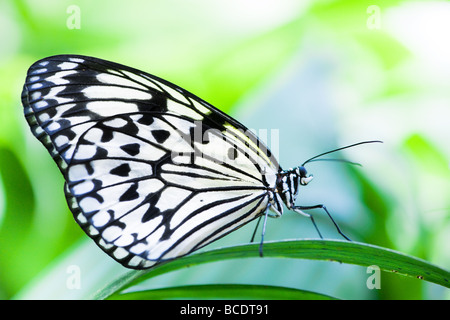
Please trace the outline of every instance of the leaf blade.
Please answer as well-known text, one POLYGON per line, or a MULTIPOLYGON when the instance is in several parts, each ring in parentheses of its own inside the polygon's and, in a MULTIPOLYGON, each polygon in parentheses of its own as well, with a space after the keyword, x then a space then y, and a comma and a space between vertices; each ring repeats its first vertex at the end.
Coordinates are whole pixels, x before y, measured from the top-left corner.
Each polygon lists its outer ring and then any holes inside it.
POLYGON ((158 299, 239 299, 259 299, 282 300, 335 300, 336 298, 321 294, 309 291, 292 288, 276 286, 237 284, 212 284, 208 285, 190 285, 155 289, 114 294, 108 299, 119 300, 140 300, 149 299, 153 300, 158 299))
MULTIPOLYGON (((392 272, 429 281, 449 288, 450 273, 426 261, 389 249, 362 243, 333 240, 288 240, 284 241, 268 242, 264 244, 264 257, 338 261, 344 263, 366 266, 376 265, 383 271, 392 272)), ((104 299, 114 294, 150 278, 173 271, 192 266, 222 260, 259 257, 258 244, 246 244, 242 245, 222 248, 197 253, 156 265, 150 269, 142 271, 132 271, 123 277, 116 280, 96 294, 93 298, 104 299)))

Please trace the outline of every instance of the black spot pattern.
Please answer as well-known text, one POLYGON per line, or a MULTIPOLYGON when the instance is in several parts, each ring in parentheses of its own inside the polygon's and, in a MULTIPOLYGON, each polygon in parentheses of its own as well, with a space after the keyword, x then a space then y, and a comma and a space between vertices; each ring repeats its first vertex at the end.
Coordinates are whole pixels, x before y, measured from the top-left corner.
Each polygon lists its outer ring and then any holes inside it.
POLYGON ((132 156, 136 156, 140 151, 140 145, 136 143, 132 143, 130 144, 124 145, 119 148, 121 149, 127 153, 132 156))
POLYGON ((151 132, 156 141, 161 144, 165 142, 169 137, 171 133, 165 130, 152 130, 151 132))
POLYGON ((115 168, 110 171, 110 174, 117 175, 115 176, 127 177, 129 174, 131 169, 129 164, 128 163, 124 163, 115 168))
POLYGON ((138 185, 135 183, 131 185, 126 192, 125 192, 120 196, 119 201, 130 201, 139 198, 139 194, 137 191, 138 185))

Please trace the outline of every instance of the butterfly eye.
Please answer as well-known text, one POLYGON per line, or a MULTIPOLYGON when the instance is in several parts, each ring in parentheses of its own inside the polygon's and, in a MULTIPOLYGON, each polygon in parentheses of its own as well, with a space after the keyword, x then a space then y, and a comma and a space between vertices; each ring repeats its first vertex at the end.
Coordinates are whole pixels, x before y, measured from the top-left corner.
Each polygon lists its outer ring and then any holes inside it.
POLYGON ((306 167, 300 166, 296 168, 296 174, 301 178, 303 178, 307 176, 307 172, 305 168, 306 167))
POLYGON ((300 179, 300 184, 303 185, 307 185, 313 178, 313 176, 311 175, 307 176, 307 172, 305 168, 306 167, 300 166, 296 168, 296 172, 300 179))

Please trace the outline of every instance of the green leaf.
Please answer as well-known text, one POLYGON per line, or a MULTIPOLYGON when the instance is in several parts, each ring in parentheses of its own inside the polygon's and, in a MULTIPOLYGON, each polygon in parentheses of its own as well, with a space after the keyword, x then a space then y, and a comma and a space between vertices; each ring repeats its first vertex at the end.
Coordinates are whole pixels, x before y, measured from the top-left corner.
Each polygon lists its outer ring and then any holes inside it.
MULTIPOLYGON (((423 260, 388 249, 368 244, 354 242, 330 240, 289 240, 264 243, 264 257, 306 259, 334 261, 363 266, 369 266, 376 265, 382 270, 417 278, 438 284, 449 288, 450 273, 423 260)), ((94 298, 103 299, 150 278, 173 271, 201 264, 222 260, 245 258, 259 258, 258 244, 247 244, 200 252, 170 261, 158 264, 148 270, 132 271, 117 279, 95 294, 94 298)))
POLYGON ((108 299, 125 300, 135 300, 178 299, 182 298, 187 299, 258 299, 283 300, 293 299, 298 300, 335 300, 335 298, 310 291, 296 289, 276 286, 254 285, 228 284, 217 284, 213 285, 190 285, 174 287, 170 287, 151 290, 136 291, 113 295, 108 299))

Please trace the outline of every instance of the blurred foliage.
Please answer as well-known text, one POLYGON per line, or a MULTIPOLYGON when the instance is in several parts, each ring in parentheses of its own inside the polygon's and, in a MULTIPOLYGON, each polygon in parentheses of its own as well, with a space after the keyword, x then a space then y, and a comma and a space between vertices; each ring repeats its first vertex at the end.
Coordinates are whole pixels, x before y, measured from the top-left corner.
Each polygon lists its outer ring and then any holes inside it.
MULTIPOLYGON (((22 114, 20 95, 27 68, 35 61, 46 56, 64 53, 83 54, 111 60, 155 74, 181 86, 236 117, 250 128, 275 128, 280 130, 280 161, 283 166, 298 165, 309 156, 346 144, 368 139, 382 139, 383 146, 357 148, 345 151, 343 157, 363 163, 363 168, 321 163, 312 165, 317 180, 301 192, 299 200, 306 204, 325 203, 344 230, 355 240, 394 249, 420 258, 446 269, 450 268, 450 122, 450 46, 448 42, 450 4, 446 1, 380 1, 375 5, 368 1, 331 0, 314 1, 276 0, 228 1, 142 1, 32 0, 0 1, 0 136, 0 298, 78 298, 87 287, 96 287, 125 271, 96 248, 75 223, 65 203, 62 177, 46 151, 31 134, 22 114), (67 289, 68 265, 79 265, 84 280, 78 293, 67 289), (80 9, 80 28, 70 28, 73 17, 71 5, 80 9)), ((365 268, 313 261, 297 261, 255 258, 238 264, 240 272, 236 272, 235 261, 219 262, 175 272, 147 284, 152 289, 209 283, 247 284, 290 287, 339 298, 362 299, 449 299, 449 289, 383 272, 381 290, 370 290, 365 286, 367 275, 365 268)), ((270 240, 316 236, 311 225, 295 215, 286 213, 281 219, 270 221, 266 237, 270 240)), ((248 243, 253 228, 252 224, 218 241, 212 246, 248 243)), ((339 237, 318 211, 316 221, 328 237, 339 237)))

